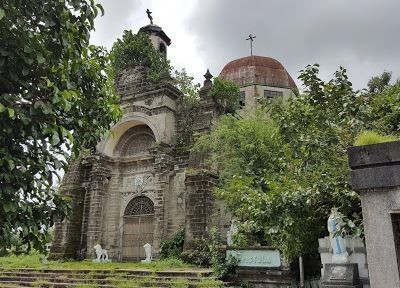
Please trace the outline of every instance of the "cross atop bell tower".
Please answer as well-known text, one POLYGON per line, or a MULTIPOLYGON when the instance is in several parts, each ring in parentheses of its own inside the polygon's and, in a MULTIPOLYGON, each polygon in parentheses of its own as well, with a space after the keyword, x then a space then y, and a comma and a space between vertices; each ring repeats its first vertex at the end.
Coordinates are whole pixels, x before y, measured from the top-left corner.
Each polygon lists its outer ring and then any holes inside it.
POLYGON ((146 11, 148 19, 150 20, 150 24, 147 25, 140 28, 139 31, 140 32, 148 34, 151 41, 155 49, 165 56, 166 58, 167 54, 167 46, 171 45, 171 40, 166 34, 161 27, 153 23, 153 18, 151 14, 154 13, 147 9, 146 11))

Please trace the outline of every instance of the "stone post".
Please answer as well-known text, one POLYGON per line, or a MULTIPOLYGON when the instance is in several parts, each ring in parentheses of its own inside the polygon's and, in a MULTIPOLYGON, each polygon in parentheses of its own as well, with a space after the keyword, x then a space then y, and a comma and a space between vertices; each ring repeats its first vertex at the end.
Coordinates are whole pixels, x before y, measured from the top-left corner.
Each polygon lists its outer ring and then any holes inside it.
POLYGON ((391 288, 400 287, 399 267, 400 243, 400 141, 355 147, 348 148, 349 164, 352 170, 350 176, 351 184, 354 190, 358 191, 361 196, 362 211, 364 221, 368 266, 370 274, 370 282, 371 288, 377 288, 384 287, 391 288))

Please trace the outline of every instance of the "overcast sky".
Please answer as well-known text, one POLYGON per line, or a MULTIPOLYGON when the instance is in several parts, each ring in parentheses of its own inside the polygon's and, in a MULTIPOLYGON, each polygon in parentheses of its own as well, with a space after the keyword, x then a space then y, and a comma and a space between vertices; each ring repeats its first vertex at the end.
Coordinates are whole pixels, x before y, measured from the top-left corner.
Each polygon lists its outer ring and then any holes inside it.
POLYGON ((381 73, 385 70, 392 71, 394 79, 400 77, 400 0, 200 0, 98 0, 105 9, 105 15, 96 21, 96 33, 91 36, 93 43, 111 48, 113 42, 122 35, 123 30, 132 29, 135 33, 141 27, 150 23, 144 10, 148 8, 153 12, 154 24, 160 25, 173 42, 168 49, 168 57, 176 68, 185 68, 198 82, 203 81, 203 75, 208 67, 214 76, 218 76, 224 65, 229 61, 250 55, 249 42, 245 40, 251 32, 255 37, 253 55, 267 56, 279 60, 285 67, 300 87, 301 83, 297 78, 300 70, 308 64, 319 63, 321 67, 321 76, 328 80, 340 65, 347 68, 351 80, 357 89, 364 88, 370 77, 381 73))

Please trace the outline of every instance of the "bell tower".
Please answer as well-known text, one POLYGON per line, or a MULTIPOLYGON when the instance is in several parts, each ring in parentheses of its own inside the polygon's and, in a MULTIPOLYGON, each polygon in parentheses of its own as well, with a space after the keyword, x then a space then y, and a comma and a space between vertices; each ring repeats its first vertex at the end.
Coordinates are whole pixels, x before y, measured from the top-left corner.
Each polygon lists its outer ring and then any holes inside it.
POLYGON ((171 44, 171 40, 162 29, 160 26, 153 24, 153 17, 151 16, 152 12, 147 9, 146 12, 150 21, 150 24, 140 28, 138 32, 140 33, 144 33, 148 34, 151 41, 151 42, 156 50, 166 57, 167 57, 167 47, 171 44))

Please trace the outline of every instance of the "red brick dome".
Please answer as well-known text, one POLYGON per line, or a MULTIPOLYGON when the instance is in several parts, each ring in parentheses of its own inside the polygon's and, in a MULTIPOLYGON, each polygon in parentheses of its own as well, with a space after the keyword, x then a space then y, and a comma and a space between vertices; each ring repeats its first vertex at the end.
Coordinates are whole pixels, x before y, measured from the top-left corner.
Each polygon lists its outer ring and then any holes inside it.
POLYGON ((224 80, 229 80, 234 82, 240 86, 244 86, 248 84, 256 84, 293 89, 298 89, 292 78, 280 62, 272 58, 260 56, 250 56, 234 60, 225 65, 218 77, 224 80))

